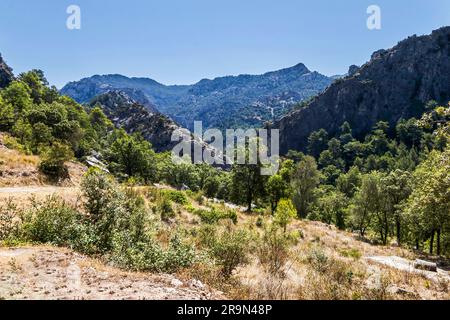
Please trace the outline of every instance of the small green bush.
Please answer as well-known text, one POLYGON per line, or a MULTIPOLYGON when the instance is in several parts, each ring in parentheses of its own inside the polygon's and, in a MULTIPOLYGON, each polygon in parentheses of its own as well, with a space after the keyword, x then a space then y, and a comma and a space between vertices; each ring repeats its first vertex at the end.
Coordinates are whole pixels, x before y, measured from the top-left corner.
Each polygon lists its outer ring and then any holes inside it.
POLYGON ((237 222, 237 214, 236 212, 232 210, 226 211, 227 212, 223 211, 213 208, 210 210, 198 209, 194 211, 194 214, 198 215, 203 223, 212 224, 214 224, 221 220, 226 219, 230 219, 235 225, 237 222))
POLYGON ((164 196, 165 197, 160 198, 156 206, 156 212, 160 214, 161 220, 167 222, 171 219, 175 218, 176 214, 174 210, 172 205, 172 201, 168 198, 164 196))
POLYGON ((327 270, 329 266, 329 259, 327 255, 325 253, 322 248, 316 246, 311 249, 308 254, 307 259, 308 263, 312 266, 314 270, 320 273, 325 273, 327 270))
POLYGON ((360 259, 362 255, 360 251, 359 250, 355 248, 350 248, 352 249, 344 249, 340 251, 340 254, 345 257, 350 258, 354 258, 352 259, 358 260, 360 259))
POLYGON ((249 244, 250 238, 247 232, 243 230, 228 230, 223 232, 210 243, 210 254, 215 260, 217 264, 221 266, 221 271, 224 277, 230 277, 234 269, 247 261, 247 257, 249 250, 249 244))
POLYGON ((55 244, 60 246, 63 245, 83 250, 82 239, 86 239, 87 228, 85 226, 83 216, 76 210, 59 198, 53 196, 48 198, 43 202, 35 205, 33 209, 27 213, 24 223, 24 231, 26 239, 34 242, 55 244))
POLYGON ((17 207, 10 198, 4 205, 0 206, 0 241, 16 237, 18 233, 19 226, 19 222, 15 219, 19 216, 19 212, 17 207))
POLYGON ((185 192, 181 191, 173 190, 164 190, 163 189, 162 194, 175 203, 183 205, 187 205, 189 202, 188 198, 185 192))
POLYGON ((127 237, 127 233, 121 233, 116 236, 114 249, 112 255, 112 259, 118 266, 137 271, 146 271, 172 273, 177 271, 181 268, 189 267, 195 262, 196 258, 195 251, 193 247, 182 242, 178 236, 173 237, 168 248, 164 249, 152 239, 147 238, 146 241, 136 242, 127 237))

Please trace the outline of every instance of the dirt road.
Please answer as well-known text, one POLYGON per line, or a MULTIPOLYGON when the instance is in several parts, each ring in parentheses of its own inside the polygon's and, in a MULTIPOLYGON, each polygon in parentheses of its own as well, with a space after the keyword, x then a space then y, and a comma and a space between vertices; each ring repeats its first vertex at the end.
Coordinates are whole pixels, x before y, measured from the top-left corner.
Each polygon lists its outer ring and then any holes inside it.
POLYGON ((23 186, 19 187, 0 187, 0 205, 9 199, 13 199, 15 202, 20 203, 24 205, 33 197, 39 200, 52 195, 57 195, 68 201, 75 201, 79 197, 80 191, 77 187, 68 187, 46 186, 23 186))
POLYGON ((193 280, 182 282, 173 276, 163 274, 159 275, 139 273, 130 273, 106 266, 100 262, 67 249, 48 247, 25 247, 21 248, 0 248, 0 299, 89 299, 104 299, 109 300, 122 299, 156 299, 160 300, 169 299, 186 299, 193 300, 216 299, 221 297, 219 293, 211 291, 199 281, 193 280))

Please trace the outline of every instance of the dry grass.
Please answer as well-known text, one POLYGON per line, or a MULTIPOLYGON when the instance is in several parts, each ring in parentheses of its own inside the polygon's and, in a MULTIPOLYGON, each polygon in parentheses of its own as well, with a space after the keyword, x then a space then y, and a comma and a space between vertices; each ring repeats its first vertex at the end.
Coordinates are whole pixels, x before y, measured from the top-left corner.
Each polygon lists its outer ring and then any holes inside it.
MULTIPOLYGON (((410 259, 416 258, 414 253, 402 248, 392 246, 376 246, 360 240, 353 234, 319 222, 295 221, 288 227, 288 234, 293 235, 286 248, 275 241, 265 241, 265 246, 260 246, 266 229, 255 226, 259 216, 238 212, 238 224, 226 226, 249 231, 254 236, 253 245, 257 249, 251 250, 248 262, 238 267, 230 278, 226 279, 221 275, 219 267, 206 260, 178 273, 178 278, 186 282, 193 279, 197 279, 222 292, 230 299, 305 299, 309 300, 360 299, 380 300, 385 299, 450 299, 448 280, 432 281, 420 275, 394 269, 370 262, 365 258, 371 256, 398 256, 410 259)), ((199 219, 188 210, 188 206, 174 204, 176 218, 169 223, 159 222, 156 238, 163 244, 167 244, 173 232, 180 232, 188 236, 193 243, 197 243, 198 234, 196 232, 202 225, 199 219)), ((79 188, 55 188, 58 194, 63 196, 66 201, 79 201, 79 188)), ((146 197, 149 213, 155 199, 150 196, 155 192, 154 188, 132 188, 146 197)), ((207 202, 201 204, 190 198, 190 205, 195 208, 207 208, 212 206, 224 210, 224 204, 207 202)), ((266 226, 271 224, 271 216, 263 216, 263 221, 266 226)), ((225 224, 217 223, 217 229, 225 228, 225 224)), ((102 270, 102 264, 97 262, 96 270, 102 270)), ((40 197, 47 193, 39 192, 40 197)))

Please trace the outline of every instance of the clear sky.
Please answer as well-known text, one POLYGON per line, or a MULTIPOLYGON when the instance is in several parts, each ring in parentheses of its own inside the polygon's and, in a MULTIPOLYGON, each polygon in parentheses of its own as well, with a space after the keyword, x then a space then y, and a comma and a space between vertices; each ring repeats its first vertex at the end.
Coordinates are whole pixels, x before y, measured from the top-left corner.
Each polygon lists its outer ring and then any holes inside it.
POLYGON ((35 68, 44 70, 51 84, 61 87, 67 82, 96 74, 118 73, 130 76, 149 77, 166 84, 190 84, 204 78, 245 73, 256 74, 291 66, 303 61, 308 68, 329 75, 345 73, 351 64, 361 64, 368 60, 372 52, 378 49, 392 47, 400 40, 412 34, 427 34, 439 27, 450 24, 450 0, 442 0, 218 0, 38 0, 0 0, 0 52, 16 73, 35 68), (366 28, 367 7, 372 4, 380 5, 382 16, 382 30, 370 31, 366 28), (82 26, 81 30, 70 30, 66 29, 67 7, 72 4, 80 5, 82 26))

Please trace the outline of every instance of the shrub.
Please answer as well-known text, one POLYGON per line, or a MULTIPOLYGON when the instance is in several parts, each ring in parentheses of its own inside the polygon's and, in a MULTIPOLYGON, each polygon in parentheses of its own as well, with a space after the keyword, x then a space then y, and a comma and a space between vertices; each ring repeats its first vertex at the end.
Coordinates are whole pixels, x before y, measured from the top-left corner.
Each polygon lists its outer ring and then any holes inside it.
POLYGON ((288 258, 289 254, 288 250, 289 240, 287 236, 276 227, 271 226, 266 228, 257 248, 257 256, 259 261, 266 269, 269 273, 275 275, 277 274, 282 275, 283 273, 283 268, 288 258))
POLYGON ((127 232, 117 234, 114 242, 115 244, 112 256, 112 259, 118 266, 137 271, 144 271, 174 273, 181 268, 190 267, 195 261, 196 256, 193 247, 182 242, 178 236, 173 237, 170 242, 169 247, 165 250, 158 244, 149 237, 144 241, 136 242, 129 238, 127 232))
POLYGON ((190 202, 189 201, 185 193, 185 192, 174 190, 163 190, 161 193, 169 199, 175 203, 177 203, 182 205, 186 205, 190 202))
POLYGON ((68 246, 83 251, 89 251, 88 246, 90 241, 87 241, 93 233, 88 232, 88 228, 84 222, 82 214, 67 204, 61 199, 55 196, 51 196, 41 203, 35 203, 33 209, 26 214, 24 224, 24 233, 27 240, 42 243, 48 243, 61 246, 68 246))
POLYGON ((211 242, 210 252, 217 264, 221 266, 221 272, 226 277, 230 277, 234 269, 247 261, 247 256, 249 249, 249 235, 244 230, 226 230, 211 242))
POLYGON ((297 213, 291 200, 287 199, 281 199, 278 204, 275 214, 274 220, 276 224, 280 225, 283 229, 285 233, 286 231, 287 225, 289 224, 291 220, 295 218, 297 215, 297 213))
POLYGON ((256 221, 256 226, 260 228, 263 227, 264 223, 264 221, 262 217, 260 216, 259 215, 256 221))
POLYGON ((174 209, 173 211, 172 201, 168 198, 164 196, 158 200, 156 207, 157 214, 158 213, 159 213, 162 221, 168 222, 171 219, 175 218, 176 215, 174 209))
POLYGON ((12 199, 9 199, 4 206, 0 206, 0 241, 8 239, 13 237, 17 235, 18 233, 19 224, 17 220, 19 212, 18 211, 17 206, 13 203, 12 199))
POLYGON ((64 179, 68 177, 68 171, 65 162, 71 160, 74 156, 72 149, 68 146, 59 142, 55 142, 51 147, 45 148, 41 155, 42 160, 38 168, 45 174, 54 179, 64 179))
POLYGON ((97 169, 91 168, 82 181, 82 191, 86 200, 84 206, 95 229, 97 244, 97 248, 104 253, 112 249, 112 245, 113 232, 116 227, 118 217, 125 216, 125 210, 124 206, 125 198, 123 193, 119 191, 118 187, 112 178, 107 174, 97 169))
POLYGON ((356 260, 360 259, 362 255, 360 251, 359 250, 355 248, 350 248, 352 249, 345 249, 340 251, 340 253, 342 256, 350 258, 350 257, 356 260))
POLYGON ((203 205, 205 201, 205 200, 204 196, 202 192, 197 192, 194 197, 194 199, 199 205, 203 205))
POLYGON ((221 220, 226 219, 230 219, 235 225, 237 222, 237 214, 234 210, 229 210, 225 212, 217 209, 215 207, 210 210, 198 209, 194 211, 194 214, 198 215, 203 223, 212 224, 214 224, 221 220))
POLYGON ((308 253, 307 260, 314 270, 320 273, 323 273, 327 271, 329 260, 328 256, 325 253, 322 248, 318 247, 313 247, 308 253))

